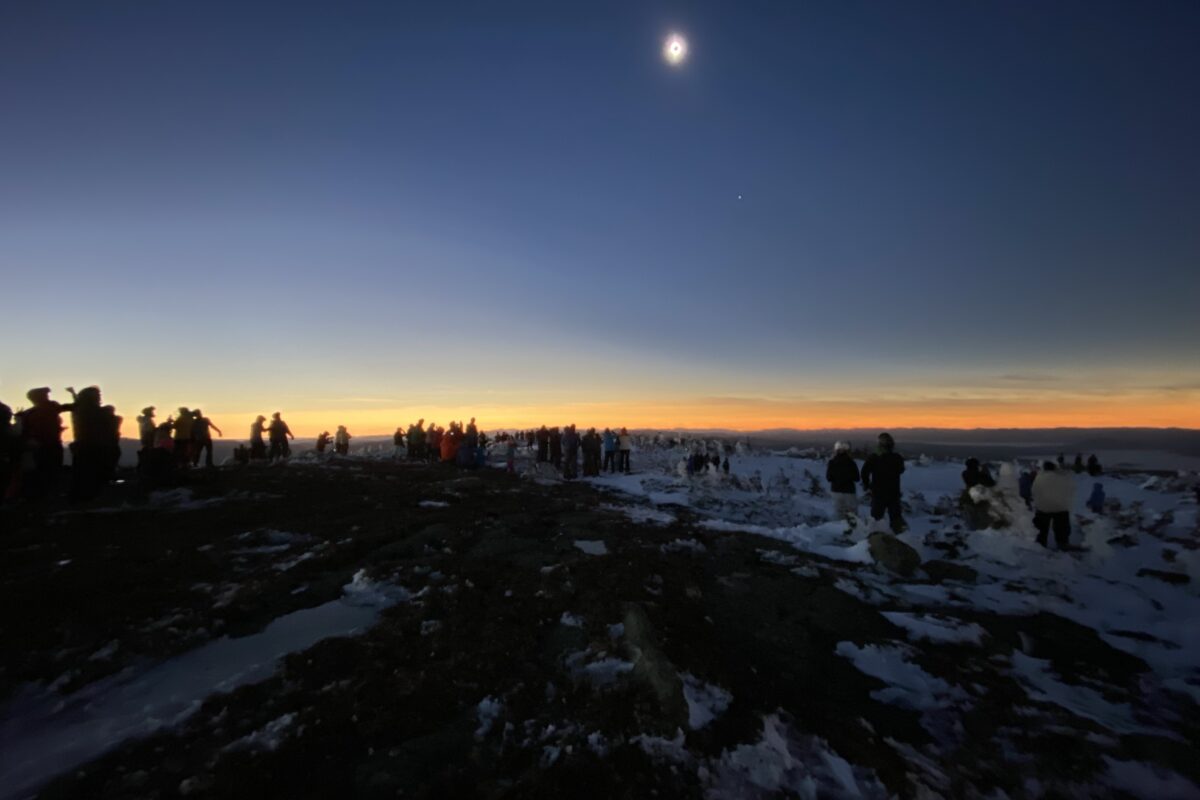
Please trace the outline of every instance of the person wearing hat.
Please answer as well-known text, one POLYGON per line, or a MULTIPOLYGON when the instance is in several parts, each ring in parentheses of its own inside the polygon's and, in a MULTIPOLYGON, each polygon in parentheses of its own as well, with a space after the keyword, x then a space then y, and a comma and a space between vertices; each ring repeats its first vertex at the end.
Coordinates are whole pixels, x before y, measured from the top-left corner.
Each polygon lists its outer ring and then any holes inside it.
POLYGON ((154 447, 156 426, 155 415, 155 406, 150 406, 143 409, 141 413, 137 418, 139 429, 139 438, 142 451, 148 451, 154 447))
POLYGON ((264 460, 267 456, 267 451, 264 439, 266 416, 259 415, 252 424, 250 436, 250 454, 249 456, 251 460, 264 460))
POLYGON ((894 438, 888 433, 884 432, 878 436, 878 452, 868 457, 861 471, 862 483, 865 491, 871 494, 871 515, 873 520, 880 521, 887 512, 892 533, 899 534, 906 528, 902 515, 901 496, 901 474, 905 471, 904 458, 896 452, 894 438))
POLYGON ((857 484, 860 479, 860 472, 856 463, 849 453, 849 444, 845 442, 837 442, 834 447, 834 456, 828 461, 826 473, 834 503, 835 518, 842 519, 853 517, 856 513, 858 501, 857 494, 857 484))
POLYGON ((31 455, 22 484, 25 494, 31 497, 41 497, 53 490, 57 483, 63 464, 62 426, 61 414, 72 409, 71 404, 62 404, 50 399, 50 390, 47 386, 28 390, 26 397, 33 406, 18 413, 23 450, 31 455))

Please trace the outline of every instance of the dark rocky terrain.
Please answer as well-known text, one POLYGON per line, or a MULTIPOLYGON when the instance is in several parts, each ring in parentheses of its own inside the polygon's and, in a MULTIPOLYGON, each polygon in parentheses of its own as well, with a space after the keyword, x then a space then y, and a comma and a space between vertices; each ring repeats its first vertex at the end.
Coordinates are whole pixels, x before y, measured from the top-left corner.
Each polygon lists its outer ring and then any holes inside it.
MULTIPOLYGON (((337 600, 354 578, 405 589, 370 628, 286 655, 271 678, 209 696, 193 714, 66 771, 41 789, 41 796, 58 798, 245 797, 741 797, 774 794, 821 797, 1126 796, 1097 782, 1109 759, 1163 765, 1200 784, 1200 720, 1187 697, 1146 698, 1143 661, 1107 645, 1093 630, 1049 614, 1016 617, 959 609, 955 623, 983 628, 980 642, 911 642, 913 662, 954 691, 932 690, 939 702, 906 706, 872 696, 887 686, 839 655, 839 642, 862 647, 905 639, 905 632, 845 587, 858 574, 877 574, 880 567, 825 561, 770 538, 704 529, 684 510, 669 524, 636 524, 607 495, 583 484, 541 485, 492 470, 468 474, 442 467, 348 460, 281 468, 200 470, 175 492, 142 496, 131 479, 87 509, 5 509, 0 517, 0 693, 6 746, 20 736, 18 704, 34 685, 49 685, 65 698, 94 681, 118 680, 221 637, 250 636, 285 614, 337 600), (1006 668, 1022 652, 1050 661, 1058 675, 1131 707, 1145 728, 1115 734, 1083 713, 1031 700, 1006 668)), ((919 573, 917 585, 974 581, 972 572, 949 565, 919 573)), ((921 610, 915 600, 891 608, 921 610)))

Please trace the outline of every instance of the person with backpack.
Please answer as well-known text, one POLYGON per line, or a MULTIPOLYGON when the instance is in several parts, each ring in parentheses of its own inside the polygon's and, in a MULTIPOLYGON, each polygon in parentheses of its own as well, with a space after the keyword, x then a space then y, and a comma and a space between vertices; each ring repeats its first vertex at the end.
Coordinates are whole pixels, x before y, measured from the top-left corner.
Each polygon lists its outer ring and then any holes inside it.
POLYGON ((854 459, 850 455, 848 442, 837 442, 834 447, 834 454, 827 464, 826 478, 830 485, 830 489, 834 503, 834 516, 842 519, 856 516, 858 500, 857 493, 857 485, 860 480, 860 471, 854 459))
POLYGON ((887 513, 891 530, 897 535, 907 529, 902 514, 901 476, 905 470, 904 458, 896 452, 894 438, 885 431, 878 436, 878 451, 867 458, 861 471, 862 483, 865 491, 871 494, 871 517, 877 522, 887 513))

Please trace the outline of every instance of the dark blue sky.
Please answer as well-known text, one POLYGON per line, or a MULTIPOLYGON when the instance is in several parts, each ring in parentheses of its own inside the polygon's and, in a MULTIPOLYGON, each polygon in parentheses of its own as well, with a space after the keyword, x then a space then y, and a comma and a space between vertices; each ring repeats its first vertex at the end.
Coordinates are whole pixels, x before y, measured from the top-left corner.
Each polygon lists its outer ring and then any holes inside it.
POLYGON ((148 391, 143 364, 176 365, 189 339, 199 343, 188 365, 159 375, 177 394, 209 393, 218 404, 265 375, 307 407, 365 395, 435 403, 493 385, 514 405, 644 397, 659 403, 700 394, 784 403, 822 402, 867 389, 929 403, 1021 385, 1026 403, 1054 377, 1146 404, 1145 392, 1200 385, 1196 309, 1200 285, 1200 3, 1154 3, 325 3, 6 3, 0 15, 0 272, 19 304, 0 332, 27 341, 0 379, 0 393, 75 375, 148 391), (670 30, 688 37, 691 56, 679 69, 662 63, 660 44, 670 30))

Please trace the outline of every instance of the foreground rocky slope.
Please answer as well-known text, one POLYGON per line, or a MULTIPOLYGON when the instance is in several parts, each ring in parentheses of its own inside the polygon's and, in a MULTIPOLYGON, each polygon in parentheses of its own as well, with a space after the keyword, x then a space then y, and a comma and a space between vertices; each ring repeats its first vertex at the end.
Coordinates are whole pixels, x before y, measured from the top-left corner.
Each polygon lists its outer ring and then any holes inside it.
POLYGON ((584 485, 543 485, 490 470, 470 475, 440 468, 349 459, 277 469, 217 471, 177 491, 144 498, 122 487, 98 509, 49 514, 6 510, 0 607, 3 628, 0 795, 61 797, 366 797, 765 796, 840 797, 1103 796, 1192 797, 1199 782, 1200 725, 1190 690, 1162 680, 1150 663, 1078 621, 1031 606, 1013 614, 970 600, 995 580, 967 563, 951 535, 938 538, 944 556, 901 578, 875 562, 861 533, 828 534, 862 559, 829 558, 773 537, 717 524, 684 507, 663 513, 584 485), (217 675, 211 686, 179 688, 177 671, 197 672, 194 654, 231 641, 263 644, 247 657, 246 676, 217 675), (271 638, 289 619, 320 640, 273 662, 284 638, 271 638), (164 684, 179 694, 168 718, 144 703, 164 684), (88 709, 137 723, 104 727, 88 709))

